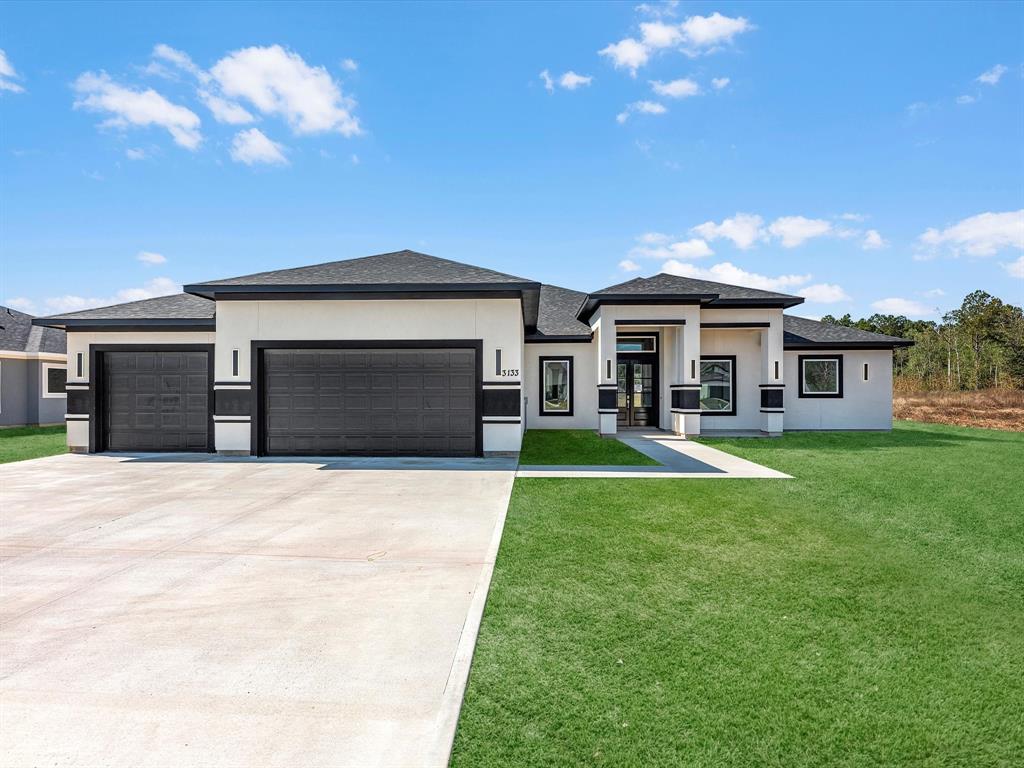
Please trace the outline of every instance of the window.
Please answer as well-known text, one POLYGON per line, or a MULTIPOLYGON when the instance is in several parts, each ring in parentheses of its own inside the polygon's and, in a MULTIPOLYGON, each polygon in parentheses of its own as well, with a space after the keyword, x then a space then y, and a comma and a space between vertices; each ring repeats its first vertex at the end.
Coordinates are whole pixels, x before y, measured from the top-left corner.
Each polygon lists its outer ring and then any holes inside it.
POLYGON ((703 415, 736 415, 735 390, 736 377, 734 356, 701 356, 701 373, 700 408, 703 415))
POLYGON ((541 415, 558 415, 571 416, 573 412, 572 394, 573 386, 572 357, 539 357, 541 368, 541 378, 540 411, 541 415))
POLYGON ((654 336, 618 336, 616 344, 616 348, 617 352, 656 352, 656 340, 654 336))
POLYGON ((67 369, 62 365, 53 365, 44 363, 41 367, 42 368, 41 395, 44 398, 66 398, 66 393, 67 369))
POLYGON ((842 355, 801 355, 799 359, 799 387, 798 396, 803 397, 842 398, 842 355))

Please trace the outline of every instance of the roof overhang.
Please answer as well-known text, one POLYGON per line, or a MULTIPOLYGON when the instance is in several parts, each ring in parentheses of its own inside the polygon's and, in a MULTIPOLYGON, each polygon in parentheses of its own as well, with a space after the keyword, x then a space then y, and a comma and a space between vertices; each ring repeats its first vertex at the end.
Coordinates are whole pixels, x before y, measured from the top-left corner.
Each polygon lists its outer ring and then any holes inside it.
POLYGON ((621 293, 623 294, 591 294, 586 297, 577 313, 577 319, 587 323, 593 314, 601 305, 704 305, 717 298, 717 294, 665 294, 649 295, 621 293))
POLYGON ((902 339, 897 341, 888 342, 816 342, 808 340, 797 342, 784 342, 784 350, 892 350, 896 348, 906 348, 914 345, 915 341, 902 339))
POLYGON ((50 317, 51 318, 34 318, 31 324, 69 331, 82 332, 145 331, 149 332, 170 331, 216 331, 215 318, 138 318, 94 319, 50 317))

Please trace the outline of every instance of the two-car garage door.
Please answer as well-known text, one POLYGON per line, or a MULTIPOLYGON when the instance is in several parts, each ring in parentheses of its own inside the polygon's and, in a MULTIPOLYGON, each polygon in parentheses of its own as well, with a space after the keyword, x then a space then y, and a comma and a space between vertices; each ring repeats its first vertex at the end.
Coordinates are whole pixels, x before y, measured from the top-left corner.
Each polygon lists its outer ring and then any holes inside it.
POLYGON ((417 455, 462 456, 475 455, 478 449, 477 355, 475 348, 410 348, 346 349, 266 349, 262 351, 262 452, 283 455, 417 455))

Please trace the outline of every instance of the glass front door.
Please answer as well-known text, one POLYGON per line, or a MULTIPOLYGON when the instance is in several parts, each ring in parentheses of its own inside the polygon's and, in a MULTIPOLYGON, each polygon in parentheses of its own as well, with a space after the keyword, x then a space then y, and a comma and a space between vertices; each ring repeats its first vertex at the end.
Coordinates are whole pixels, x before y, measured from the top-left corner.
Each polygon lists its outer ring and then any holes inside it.
POLYGON ((658 425, 658 417, 656 391, 656 363, 650 355, 633 357, 619 354, 617 364, 617 399, 618 413, 617 422, 619 426, 633 426, 654 427, 658 425))

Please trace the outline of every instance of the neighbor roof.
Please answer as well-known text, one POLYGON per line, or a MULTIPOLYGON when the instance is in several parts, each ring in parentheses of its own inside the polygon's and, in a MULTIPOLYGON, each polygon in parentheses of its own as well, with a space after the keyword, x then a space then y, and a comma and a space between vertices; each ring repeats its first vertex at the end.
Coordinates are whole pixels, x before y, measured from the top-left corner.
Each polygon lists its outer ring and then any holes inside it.
POLYGON ((840 348, 883 349, 912 346, 915 342, 906 339, 813 320, 794 316, 784 316, 783 328, 784 332, 784 349, 840 348))
POLYGON ((409 290, 417 287, 434 288, 445 286, 492 288, 537 285, 534 281, 484 268, 453 261, 409 250, 394 252, 289 269, 277 270, 230 278, 208 281, 185 286, 186 292, 207 295, 226 289, 244 289, 293 287, 297 288, 326 287, 364 287, 377 286, 409 290))
POLYGON ((34 320, 34 325, 44 325, 55 328, 75 328, 117 326, 144 326, 151 329, 163 327, 196 327, 200 329, 212 329, 214 324, 216 302, 199 296, 182 293, 104 307, 84 310, 34 320))
POLYGON ((570 341, 589 340, 592 335, 591 327, 577 318, 578 311, 587 297, 586 293, 551 285, 542 285, 540 291, 540 300, 536 333, 528 334, 525 338, 532 341, 570 341))
POLYGON ((66 354, 66 337, 64 332, 52 328, 34 327, 33 316, 0 305, 0 350, 30 353, 66 354))
POLYGON ((580 310, 580 317, 589 316, 600 304, 615 301, 662 301, 669 299, 698 303, 712 307, 746 306, 777 307, 785 308, 797 305, 805 301, 802 297, 781 293, 685 277, 663 273, 647 278, 640 277, 591 293, 580 310))

